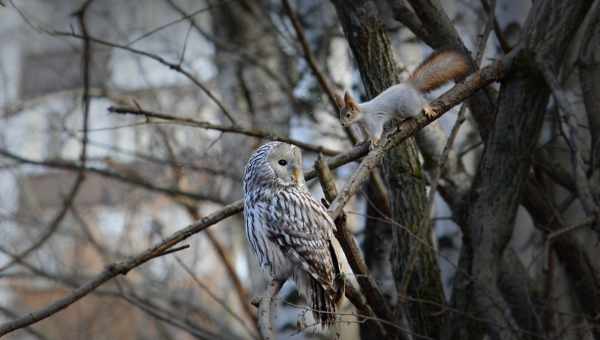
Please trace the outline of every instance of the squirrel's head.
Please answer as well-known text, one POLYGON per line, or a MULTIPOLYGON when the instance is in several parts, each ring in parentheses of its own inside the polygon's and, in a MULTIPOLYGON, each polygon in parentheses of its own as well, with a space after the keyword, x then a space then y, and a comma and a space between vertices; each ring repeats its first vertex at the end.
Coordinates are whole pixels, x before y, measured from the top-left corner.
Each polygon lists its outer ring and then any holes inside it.
POLYGON ((339 116, 342 126, 347 127, 354 123, 362 117, 362 113, 357 103, 353 97, 346 91, 343 100, 339 95, 335 95, 336 102, 339 108, 339 116))

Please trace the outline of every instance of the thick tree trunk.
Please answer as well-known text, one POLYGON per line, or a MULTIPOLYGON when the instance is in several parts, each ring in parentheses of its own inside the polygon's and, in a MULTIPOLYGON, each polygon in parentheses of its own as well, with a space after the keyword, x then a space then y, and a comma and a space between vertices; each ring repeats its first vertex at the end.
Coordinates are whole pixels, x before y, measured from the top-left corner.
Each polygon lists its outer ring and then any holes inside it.
MULTIPOLYGON (((589 174, 592 192, 596 205, 600 205, 600 95, 600 4, 597 0, 588 14, 589 20, 586 24, 585 31, 582 35, 582 42, 578 60, 580 79, 584 102, 588 119, 589 129, 591 137, 590 158, 591 161, 589 174)), ((596 222, 596 231, 600 233, 600 222, 596 222)))
MULTIPOLYGON (((498 283, 502 256, 506 246, 512 235, 515 215, 518 206, 521 185, 527 179, 530 161, 527 157, 535 146, 540 130, 549 92, 541 79, 525 74, 514 73, 511 77, 504 80, 500 98, 498 115, 480 164, 478 174, 473 184, 467 219, 468 233, 465 237, 465 244, 471 246, 472 252, 473 300, 477 311, 488 323, 488 329, 494 338, 501 339, 519 338, 516 334, 517 324, 512 315, 505 315, 511 310, 499 290, 498 283)), ((531 69, 531 64, 521 64, 522 69, 531 69)))
MULTIPOLYGON (((439 313, 445 304, 437 259, 431 240, 431 224, 425 211, 426 203, 425 183, 414 140, 412 138, 388 153, 384 161, 384 170, 390 196, 393 220, 398 223, 392 226, 393 237, 391 266, 395 277, 398 300, 407 306, 406 314, 415 333, 435 338, 439 337, 441 326, 444 320, 444 314, 439 313)), ((360 71, 362 80, 370 99, 387 88, 399 82, 398 71, 388 39, 378 15, 376 5, 371 1, 345 1, 333 0, 334 4, 360 71)))
POLYGON ((505 298, 501 294, 499 284, 500 271, 503 254, 512 235, 515 217, 522 188, 528 177, 531 157, 537 141, 550 92, 541 75, 541 68, 548 68, 556 75, 564 51, 590 3, 583 1, 564 2, 556 0, 535 1, 523 31, 524 35, 520 46, 521 50, 514 63, 510 75, 505 78, 502 85, 495 122, 487 140, 485 150, 471 191, 466 221, 465 245, 472 254, 462 253, 470 259, 471 292, 466 303, 473 304, 478 315, 486 322, 487 330, 493 339, 517 339, 523 336, 505 298), (555 27, 562 27, 558 32, 555 27))

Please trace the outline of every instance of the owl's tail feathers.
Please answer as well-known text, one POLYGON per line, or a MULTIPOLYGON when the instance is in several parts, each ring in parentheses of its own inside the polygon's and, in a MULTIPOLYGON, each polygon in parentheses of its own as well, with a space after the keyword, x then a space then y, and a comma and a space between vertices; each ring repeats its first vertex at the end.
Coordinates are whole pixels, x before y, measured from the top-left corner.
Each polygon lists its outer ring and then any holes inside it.
POLYGON ((311 278, 311 294, 310 299, 313 315, 316 321, 317 321, 324 327, 330 327, 336 322, 336 304, 340 301, 343 294, 340 294, 332 289, 326 289, 316 280, 311 278))

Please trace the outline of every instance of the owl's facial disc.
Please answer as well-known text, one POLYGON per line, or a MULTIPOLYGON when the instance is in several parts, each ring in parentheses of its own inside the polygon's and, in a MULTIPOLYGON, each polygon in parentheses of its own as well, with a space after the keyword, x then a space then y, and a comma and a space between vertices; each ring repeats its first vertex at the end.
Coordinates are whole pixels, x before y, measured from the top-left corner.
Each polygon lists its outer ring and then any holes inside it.
POLYGON ((294 184, 300 186, 304 186, 304 178, 302 170, 302 164, 301 151, 297 147, 282 143, 282 144, 272 151, 269 157, 269 162, 277 178, 278 178, 287 184, 294 184))

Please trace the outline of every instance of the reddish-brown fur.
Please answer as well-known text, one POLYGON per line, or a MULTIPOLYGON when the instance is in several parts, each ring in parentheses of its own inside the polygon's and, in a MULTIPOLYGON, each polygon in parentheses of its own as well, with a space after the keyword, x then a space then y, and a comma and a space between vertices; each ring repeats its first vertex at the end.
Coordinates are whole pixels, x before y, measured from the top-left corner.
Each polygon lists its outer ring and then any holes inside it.
POLYGON ((464 77, 470 72, 471 68, 467 59, 464 55, 456 51, 450 50, 445 50, 433 53, 418 66, 412 74, 409 79, 415 88, 422 92, 428 92, 440 87, 451 79, 458 79, 464 77))

